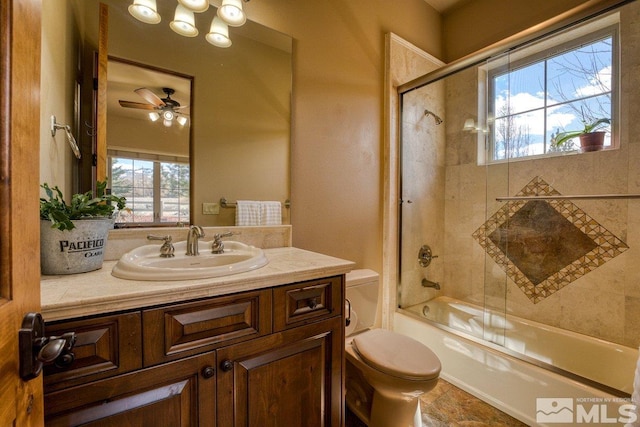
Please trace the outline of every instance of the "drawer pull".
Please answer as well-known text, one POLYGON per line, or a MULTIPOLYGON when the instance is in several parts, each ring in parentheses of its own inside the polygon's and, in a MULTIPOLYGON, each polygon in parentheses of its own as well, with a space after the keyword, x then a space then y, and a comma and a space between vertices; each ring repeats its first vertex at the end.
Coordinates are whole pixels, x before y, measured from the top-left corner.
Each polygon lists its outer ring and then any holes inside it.
POLYGON ((211 366, 207 366, 202 369, 201 373, 204 379, 209 379, 215 376, 215 368, 211 366))
POLYGON ((220 367, 224 372, 229 372, 233 370, 234 365, 232 361, 228 359, 221 362, 220 367))
POLYGON ((307 302, 308 307, 312 310, 314 310, 318 305, 318 303, 317 298, 310 298, 307 302))

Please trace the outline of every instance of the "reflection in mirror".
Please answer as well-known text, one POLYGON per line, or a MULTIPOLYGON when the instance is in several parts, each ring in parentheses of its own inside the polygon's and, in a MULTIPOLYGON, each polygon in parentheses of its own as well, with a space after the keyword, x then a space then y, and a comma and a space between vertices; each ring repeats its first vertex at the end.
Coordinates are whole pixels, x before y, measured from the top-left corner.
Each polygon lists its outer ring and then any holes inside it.
MULTIPOLYGON (((241 27, 228 28, 232 44, 228 49, 214 46, 204 40, 217 8, 212 5, 206 12, 195 14, 195 24, 199 31, 198 37, 183 37, 169 28, 177 3, 172 0, 157 0, 157 9, 163 20, 155 25, 142 23, 130 15, 127 9, 133 0, 102 0, 108 7, 108 56, 122 61, 141 64, 149 67, 192 78, 192 94, 188 125, 191 138, 188 154, 170 152, 170 156, 190 161, 189 210, 180 207, 180 221, 188 221, 205 226, 230 226, 235 224, 235 208, 218 206, 222 196, 230 201, 243 200, 285 201, 290 197, 290 107, 292 75, 292 38, 250 21, 250 7, 246 10, 249 20, 241 27), (187 220, 181 217, 187 211, 187 220), (204 203, 208 213, 203 213, 204 203)), ((85 88, 91 86, 91 58, 97 45, 99 0, 74 0, 73 5, 81 41, 66 50, 73 51, 81 44, 85 88)), ((149 148, 138 150, 123 146, 121 137, 133 133, 132 127, 114 128, 107 118, 107 142, 112 153, 121 149, 140 154, 149 148)), ((91 104, 92 95, 83 97, 81 110, 85 111, 80 120, 83 125, 93 113, 86 113, 86 104, 91 104)), ((142 97, 131 91, 128 96, 119 98, 130 102, 145 102, 142 97)), ((282 209, 282 223, 289 223, 289 209, 282 209)), ((90 159, 95 149, 90 142, 84 144, 90 159)), ((153 147, 157 154, 168 152, 165 147, 153 147)), ((164 97, 159 84, 154 90, 157 96, 164 97)), ((82 183, 92 182, 91 177, 80 178, 82 183)), ((172 97, 182 102, 177 91, 172 97)), ((109 62, 107 76, 113 71, 109 62)), ((171 146, 181 145, 176 141, 171 146)))
POLYGON ((127 198, 127 205, 132 211, 119 217, 118 222, 142 225, 188 223, 190 214, 189 203, 189 170, 191 88, 193 79, 189 77, 110 57, 108 65, 107 104, 107 154, 109 179, 113 193, 127 198))

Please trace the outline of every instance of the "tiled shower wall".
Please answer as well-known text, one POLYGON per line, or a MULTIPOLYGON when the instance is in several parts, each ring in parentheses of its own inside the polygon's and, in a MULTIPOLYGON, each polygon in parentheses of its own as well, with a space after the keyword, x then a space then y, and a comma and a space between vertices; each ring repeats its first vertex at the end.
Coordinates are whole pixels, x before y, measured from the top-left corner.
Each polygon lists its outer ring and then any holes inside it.
POLYGON ((506 310, 512 314, 633 347, 640 345, 640 322, 637 315, 640 311, 640 200, 573 200, 575 205, 629 248, 575 278, 570 283, 534 302, 494 259, 486 255, 485 249, 472 236, 490 217, 504 207, 504 202, 496 202, 495 197, 516 195, 535 178, 539 177, 560 194, 618 194, 640 193, 640 122, 632 113, 640 107, 640 27, 640 4, 636 2, 624 7, 621 14, 621 35, 622 41, 619 149, 544 159, 519 161, 488 166, 478 165, 478 135, 462 130, 465 119, 478 117, 477 73, 475 69, 460 72, 440 82, 435 89, 430 85, 405 96, 405 105, 417 105, 403 114, 403 139, 412 147, 403 152, 403 173, 404 204, 411 198, 413 207, 403 210, 403 251, 401 304, 408 305, 419 303, 440 294, 506 310), (439 257, 427 270, 416 266, 413 252, 423 243, 429 243, 439 257), (444 123, 438 128, 419 114, 425 108, 444 113, 444 123), (421 276, 441 283, 442 290, 438 292, 420 287, 421 276), (445 137, 432 133, 445 131, 445 137), (416 281, 409 287, 409 277, 416 281))

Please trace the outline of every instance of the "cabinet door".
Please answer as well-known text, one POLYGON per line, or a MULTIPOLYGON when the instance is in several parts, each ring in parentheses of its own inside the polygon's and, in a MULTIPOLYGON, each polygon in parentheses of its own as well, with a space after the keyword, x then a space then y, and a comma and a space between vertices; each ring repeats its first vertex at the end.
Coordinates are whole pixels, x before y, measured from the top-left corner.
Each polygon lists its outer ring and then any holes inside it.
POLYGON ((111 426, 115 427, 132 426, 172 427, 215 426, 215 353, 211 352, 202 355, 131 373, 51 393, 45 395, 45 422, 47 426, 111 426))
POLYGON ((342 317, 335 317, 324 321, 292 329, 245 343, 218 349, 218 426, 281 427, 295 426, 300 427, 341 426, 343 414, 343 387, 342 372, 344 343, 342 317))

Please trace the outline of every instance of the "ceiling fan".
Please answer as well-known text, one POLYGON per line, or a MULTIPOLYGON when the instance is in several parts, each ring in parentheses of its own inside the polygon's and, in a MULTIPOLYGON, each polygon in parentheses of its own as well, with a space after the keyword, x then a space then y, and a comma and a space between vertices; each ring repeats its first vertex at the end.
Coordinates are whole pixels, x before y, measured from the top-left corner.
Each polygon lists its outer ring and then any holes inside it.
POLYGON ((119 100, 121 107, 148 110, 152 110, 149 116, 152 121, 155 121, 162 117, 164 126, 170 127, 174 119, 182 126, 186 123, 188 119, 186 115, 178 111, 188 106, 181 106, 179 102, 170 97, 176 92, 173 88, 161 88, 167 97, 161 98, 147 88, 140 88, 133 90, 144 99, 148 103, 143 103, 123 100, 119 100))

